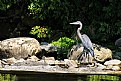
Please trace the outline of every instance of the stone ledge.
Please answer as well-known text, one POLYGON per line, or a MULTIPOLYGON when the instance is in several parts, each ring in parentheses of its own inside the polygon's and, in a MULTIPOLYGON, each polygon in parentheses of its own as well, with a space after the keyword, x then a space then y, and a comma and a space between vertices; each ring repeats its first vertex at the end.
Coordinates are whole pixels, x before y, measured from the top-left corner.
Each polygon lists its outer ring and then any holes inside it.
POLYGON ((106 74, 107 76, 107 74, 112 75, 121 75, 121 71, 111 71, 107 70, 101 71, 93 71, 95 70, 88 72, 89 71, 85 72, 87 71, 81 71, 85 68, 77 68, 77 70, 82 70, 80 71, 69 71, 66 69, 65 71, 61 70, 56 71, 58 70, 54 71, 43 69, 37 69, 41 67, 39 66, 33 66, 30 68, 31 67, 20 66, 22 67, 18 67, 18 69, 15 69, 15 67, 11 69, 4 68, 0 69, 0 73, 4 73, 17 74, 37 74, 46 73, 59 74, 74 75, 93 75, 91 74, 95 75, 99 74, 104 75, 106 74))

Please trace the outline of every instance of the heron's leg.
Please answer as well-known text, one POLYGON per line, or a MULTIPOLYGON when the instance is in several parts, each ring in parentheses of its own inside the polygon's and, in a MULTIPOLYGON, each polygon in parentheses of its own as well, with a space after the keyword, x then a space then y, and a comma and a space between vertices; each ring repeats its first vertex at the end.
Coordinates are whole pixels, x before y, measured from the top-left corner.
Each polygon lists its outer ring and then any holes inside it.
POLYGON ((87 49, 84 49, 82 53, 80 53, 80 54, 77 58, 78 61, 82 63, 88 63, 89 61, 89 53, 87 49))
POLYGON ((88 49, 84 49, 84 55, 83 53, 84 57, 83 56, 84 63, 89 63, 89 59, 90 57, 88 49))
POLYGON ((89 63, 91 62, 91 54, 89 50, 87 48, 86 52, 86 56, 88 64, 89 63))
MULTIPOLYGON (((97 67, 97 63, 94 57, 92 57, 94 58, 90 60, 91 62, 92 63, 86 66, 93 67, 97 67)), ((90 54, 89 52, 90 56, 92 55, 90 54)))
POLYGON ((82 62, 84 60, 85 54, 85 50, 84 50, 80 53, 81 54, 77 56, 77 60, 80 62, 82 62))
POLYGON ((83 54, 85 52, 81 52, 83 53, 80 53, 81 54, 77 56, 77 60, 80 61, 83 59, 83 54))
POLYGON ((87 60, 87 51, 85 49, 84 54, 84 58, 83 56, 84 60, 83 58, 84 62, 84 63, 88 63, 86 62, 87 60))
POLYGON ((87 56, 88 64, 90 61, 90 53, 88 51, 87 56))

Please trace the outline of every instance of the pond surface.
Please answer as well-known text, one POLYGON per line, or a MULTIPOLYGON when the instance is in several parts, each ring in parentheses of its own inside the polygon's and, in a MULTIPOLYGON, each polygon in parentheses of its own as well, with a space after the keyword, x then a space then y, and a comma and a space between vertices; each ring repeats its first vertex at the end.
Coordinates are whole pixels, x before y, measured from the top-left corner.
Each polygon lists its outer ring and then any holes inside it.
POLYGON ((117 75, 73 75, 59 74, 49 74, 45 73, 47 74, 15 74, 17 75, 13 74, 0 74, 0 81, 121 81, 121 76, 117 75))

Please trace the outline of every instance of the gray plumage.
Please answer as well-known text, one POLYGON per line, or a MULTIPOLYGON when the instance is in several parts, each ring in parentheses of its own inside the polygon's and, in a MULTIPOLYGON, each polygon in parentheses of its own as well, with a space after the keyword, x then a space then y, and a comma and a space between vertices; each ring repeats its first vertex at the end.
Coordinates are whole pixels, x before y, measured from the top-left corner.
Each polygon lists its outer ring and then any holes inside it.
POLYGON ((81 25, 80 26, 77 30, 77 34, 81 41, 82 41, 82 46, 83 44, 84 50, 86 50, 88 52, 94 57, 94 51, 92 43, 88 36, 85 34, 81 35, 80 31, 82 28, 82 23, 79 21, 75 22, 69 24, 81 25))

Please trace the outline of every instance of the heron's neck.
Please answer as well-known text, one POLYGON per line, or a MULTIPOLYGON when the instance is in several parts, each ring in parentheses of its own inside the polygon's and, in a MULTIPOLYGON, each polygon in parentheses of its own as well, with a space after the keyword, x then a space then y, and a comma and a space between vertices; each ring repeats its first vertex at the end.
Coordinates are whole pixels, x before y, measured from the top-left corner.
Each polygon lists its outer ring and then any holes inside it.
POLYGON ((77 36, 78 34, 79 38, 83 38, 81 36, 80 30, 82 29, 80 28, 77 29, 77 36))

